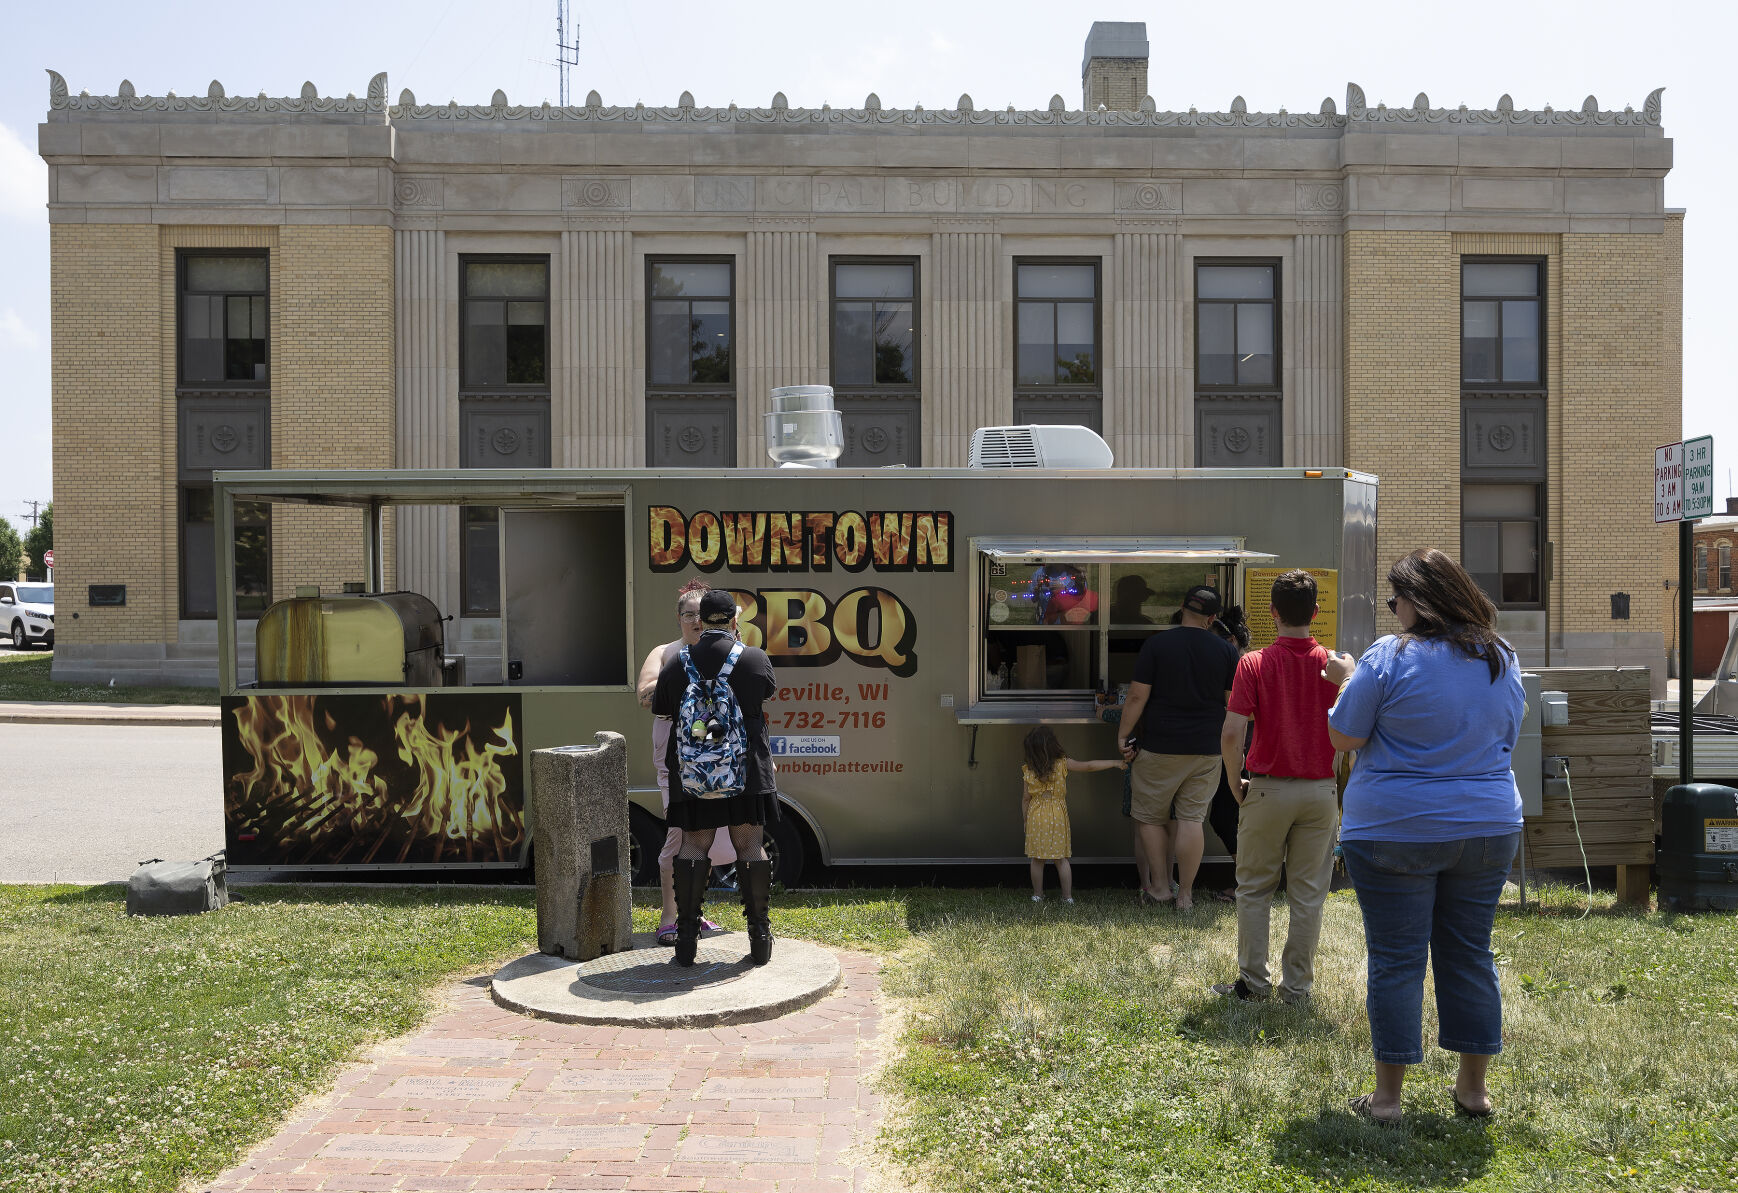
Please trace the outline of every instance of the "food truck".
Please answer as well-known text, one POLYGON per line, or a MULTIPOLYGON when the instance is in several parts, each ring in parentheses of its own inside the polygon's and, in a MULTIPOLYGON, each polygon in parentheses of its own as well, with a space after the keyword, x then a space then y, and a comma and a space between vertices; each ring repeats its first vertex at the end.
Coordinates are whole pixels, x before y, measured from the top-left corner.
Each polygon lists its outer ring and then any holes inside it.
MULTIPOLYGON (((767 833, 784 883, 822 866, 995 863, 1021 860, 1020 740, 1036 722, 1052 724, 1073 757, 1114 758, 1116 706, 1144 639, 1166 629, 1188 587, 1207 582, 1247 608, 1257 647, 1272 638, 1265 586, 1290 567, 1315 569, 1323 592, 1319 639, 1357 653, 1374 639, 1376 477, 1341 469, 789 469, 677 470, 220 471, 214 478, 218 544, 232 544, 236 502, 295 503, 353 510, 369 573, 337 592, 304 588, 251 622, 219 618, 226 834, 231 867, 290 871, 524 867, 530 860, 529 752, 616 731, 628 739, 635 882, 653 882, 663 824, 651 757, 651 717, 637 702, 633 684, 647 652, 677 636, 676 589, 696 576, 735 595, 742 639, 769 652, 781 684, 766 709, 784 816, 767 833), (418 505, 498 509, 501 661, 486 668, 449 654, 450 613, 419 594, 386 592, 387 510, 418 505), (255 636, 254 675, 238 671, 238 635, 255 636)), ((1122 774, 1114 771, 1073 776, 1070 795, 1076 861, 1130 858, 1133 826, 1122 814, 1122 774)), ((234 610, 232 547, 218 574, 220 609, 234 610)))

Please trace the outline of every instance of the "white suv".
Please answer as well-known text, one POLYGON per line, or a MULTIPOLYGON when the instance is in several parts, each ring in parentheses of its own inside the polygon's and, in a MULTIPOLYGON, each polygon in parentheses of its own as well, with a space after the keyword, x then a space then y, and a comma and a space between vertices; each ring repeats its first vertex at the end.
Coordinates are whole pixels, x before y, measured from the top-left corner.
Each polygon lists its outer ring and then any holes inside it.
POLYGON ((53 584, 0 582, 0 626, 16 651, 38 644, 52 646, 54 641, 53 584))

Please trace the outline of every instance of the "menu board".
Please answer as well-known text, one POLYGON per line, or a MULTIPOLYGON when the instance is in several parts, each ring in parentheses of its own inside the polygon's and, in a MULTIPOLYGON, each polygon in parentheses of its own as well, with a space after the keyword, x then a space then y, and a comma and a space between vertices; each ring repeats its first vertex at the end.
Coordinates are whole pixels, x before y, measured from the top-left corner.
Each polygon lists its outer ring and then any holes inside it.
MULTIPOLYGON (((1294 568, 1250 568, 1245 570, 1244 609, 1251 637, 1250 649, 1258 649, 1273 643, 1278 635, 1271 611, 1271 591, 1274 581, 1294 568)), ((1312 625, 1312 635, 1324 647, 1337 650, 1338 570, 1334 569, 1307 568, 1317 582, 1319 611, 1312 625)))

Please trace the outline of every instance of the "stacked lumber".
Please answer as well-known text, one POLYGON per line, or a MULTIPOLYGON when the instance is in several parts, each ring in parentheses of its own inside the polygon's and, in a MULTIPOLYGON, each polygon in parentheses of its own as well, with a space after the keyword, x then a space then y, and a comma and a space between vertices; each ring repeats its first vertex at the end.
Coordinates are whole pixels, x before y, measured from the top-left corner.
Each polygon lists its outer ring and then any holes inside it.
POLYGON ((1573 790, 1574 818, 1568 796, 1545 796, 1541 814, 1525 821, 1526 862, 1529 867, 1581 866, 1575 828, 1576 818, 1590 865, 1647 865, 1654 860, 1656 826, 1651 751, 1651 680, 1649 668, 1618 669, 1564 668, 1537 669, 1543 691, 1562 691, 1568 695, 1569 725, 1543 730, 1543 754, 1566 756, 1573 790))

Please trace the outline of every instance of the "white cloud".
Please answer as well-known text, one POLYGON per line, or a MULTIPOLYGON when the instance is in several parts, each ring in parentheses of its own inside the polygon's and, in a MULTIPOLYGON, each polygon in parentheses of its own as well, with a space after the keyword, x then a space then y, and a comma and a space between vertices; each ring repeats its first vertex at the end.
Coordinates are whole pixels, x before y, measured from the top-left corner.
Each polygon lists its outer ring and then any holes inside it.
POLYGON ((47 180, 47 166, 32 147, 28 146, 9 126, 0 123, 0 216, 46 222, 47 180))
POLYGON ((34 350, 40 343, 40 336, 24 322, 15 309, 9 307, 0 312, 0 341, 6 341, 28 350, 34 350))

